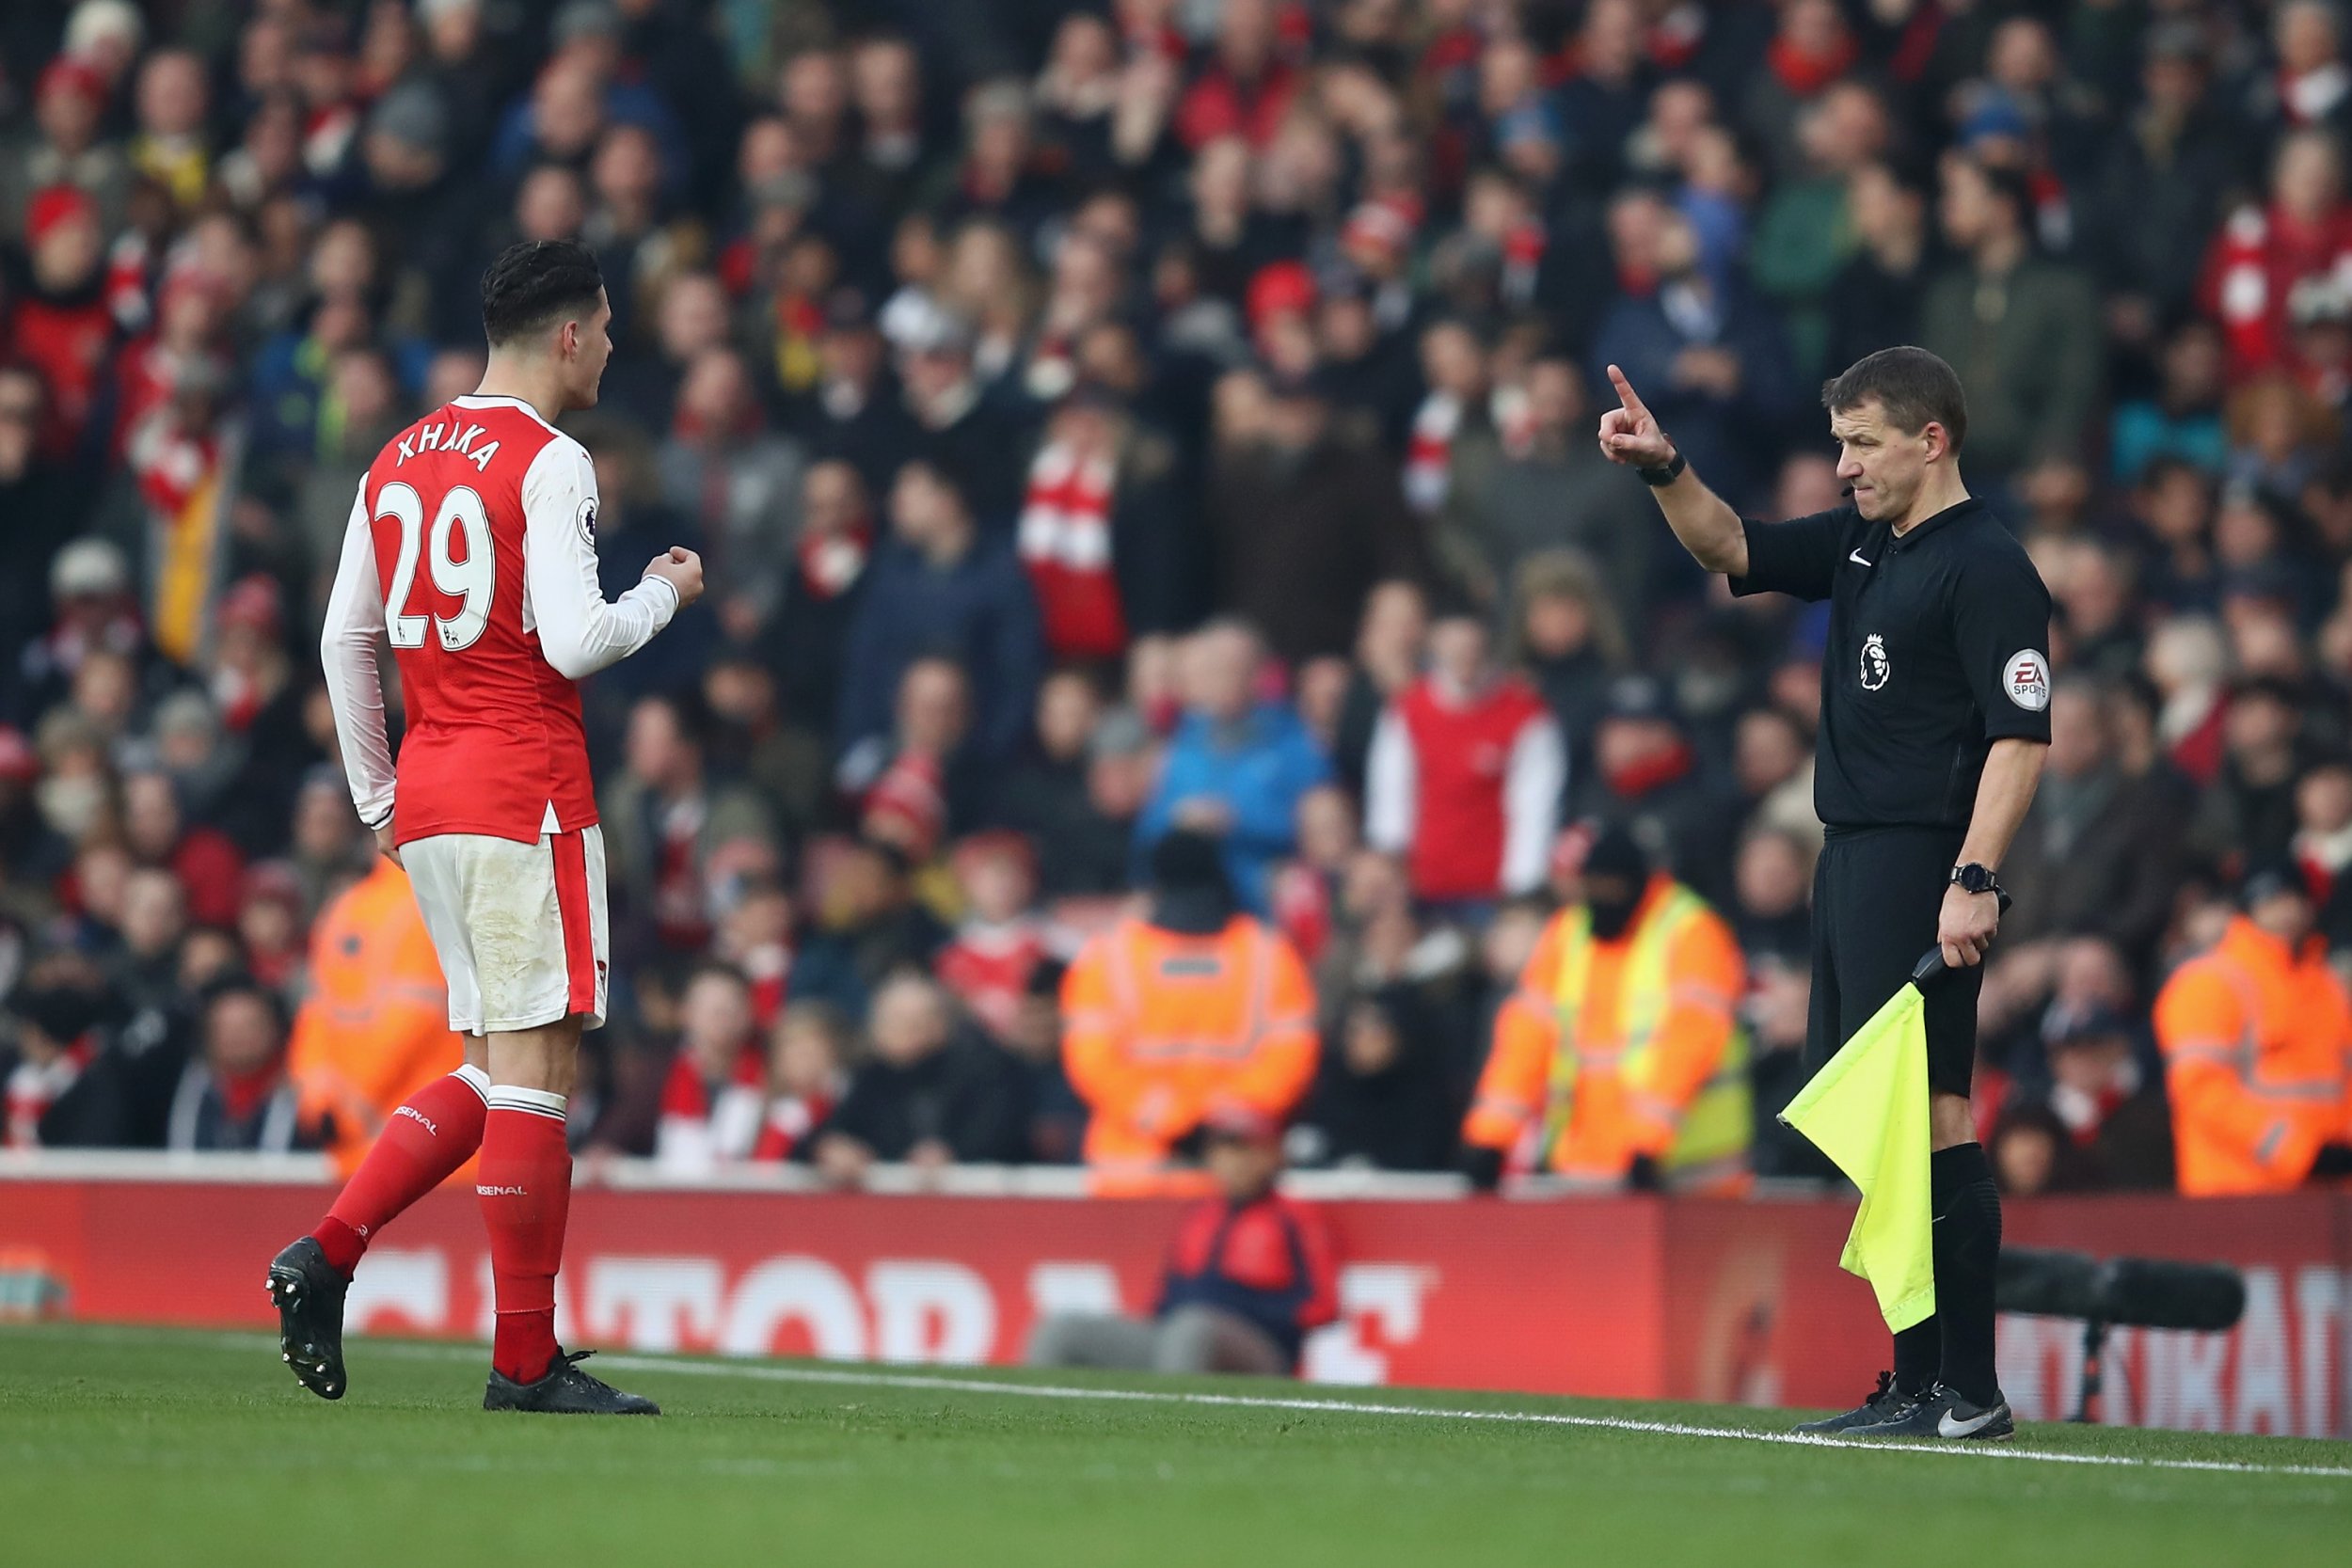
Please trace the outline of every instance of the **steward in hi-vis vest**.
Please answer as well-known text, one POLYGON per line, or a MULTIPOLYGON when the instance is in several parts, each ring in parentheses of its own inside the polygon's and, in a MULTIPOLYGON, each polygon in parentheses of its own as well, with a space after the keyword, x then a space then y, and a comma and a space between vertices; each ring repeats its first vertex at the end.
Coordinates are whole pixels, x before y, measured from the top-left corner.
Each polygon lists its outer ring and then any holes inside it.
POLYGON ((1092 1112, 1085 1140, 1086 1163, 1102 1175, 1142 1179, 1171 1164, 1213 1102, 1233 1101, 1282 1124, 1310 1088, 1318 1059, 1313 985, 1295 949, 1278 930, 1239 911, 1216 841, 1182 829, 1162 840, 1152 853, 1153 903, 1148 917, 1126 919, 1090 940, 1071 966, 1064 984, 1064 1066, 1072 1086, 1092 1112))
POLYGON ((1506 1164, 1547 1171, 1598 1191, 1661 1186, 1677 1192, 1739 1193, 1748 1186, 1752 1120, 1747 1039, 1735 1012, 1744 986, 1744 961, 1725 923, 1696 895, 1650 864, 1628 833, 1613 828, 1596 841, 1582 868, 1586 897, 1554 916, 1496 1022, 1494 1042, 1464 1129, 1473 1178, 1491 1181, 1506 1164))

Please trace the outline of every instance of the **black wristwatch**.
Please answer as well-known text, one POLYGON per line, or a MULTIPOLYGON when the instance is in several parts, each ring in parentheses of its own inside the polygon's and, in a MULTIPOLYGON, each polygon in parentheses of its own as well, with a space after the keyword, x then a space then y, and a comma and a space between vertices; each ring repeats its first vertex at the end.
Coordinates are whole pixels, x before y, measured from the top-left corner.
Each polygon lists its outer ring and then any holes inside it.
POLYGON ((1954 866, 1949 875, 1948 883, 1973 895, 1989 893, 1997 896, 2002 911, 2006 911, 2011 901, 2009 893, 1999 885, 1993 870, 1979 863, 1969 863, 1954 866))
POLYGON ((1669 463, 1661 467, 1641 467, 1634 470, 1644 483, 1652 487, 1664 487, 1674 483, 1688 468, 1687 460, 1677 448, 1669 463))

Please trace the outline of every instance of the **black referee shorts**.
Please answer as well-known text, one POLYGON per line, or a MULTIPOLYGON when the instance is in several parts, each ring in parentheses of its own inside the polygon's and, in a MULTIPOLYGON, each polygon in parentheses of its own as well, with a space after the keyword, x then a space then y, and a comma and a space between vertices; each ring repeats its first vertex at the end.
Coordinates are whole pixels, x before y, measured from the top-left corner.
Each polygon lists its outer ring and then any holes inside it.
MULTIPOLYGON (((1813 959, 1807 1049, 1810 1069, 1816 1071, 1903 986, 1935 941, 1943 897, 1963 837, 1960 830, 1893 827, 1832 832, 1818 862, 1813 902, 1813 959)), ((1925 988, 1930 1085, 1935 1091, 1965 1096, 1970 1093, 1976 1052, 1977 1004, 1983 970, 1979 966, 1961 969, 1925 988)))

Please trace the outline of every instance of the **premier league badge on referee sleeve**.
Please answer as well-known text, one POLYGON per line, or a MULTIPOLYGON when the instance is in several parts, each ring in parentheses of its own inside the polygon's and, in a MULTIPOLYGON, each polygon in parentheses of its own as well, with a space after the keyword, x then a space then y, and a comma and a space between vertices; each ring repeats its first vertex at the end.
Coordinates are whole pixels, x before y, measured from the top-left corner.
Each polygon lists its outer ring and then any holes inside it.
POLYGON ((2040 712, 2048 706, 2051 697, 2051 681, 2047 661, 2040 651, 2025 648, 2010 656, 2005 665, 2003 688, 2016 706, 2033 712, 2040 712))
POLYGON ((1891 662, 1882 633, 1867 634, 1861 649, 1859 676, 1862 687, 1867 690, 1876 691, 1885 687, 1891 675, 1891 662))

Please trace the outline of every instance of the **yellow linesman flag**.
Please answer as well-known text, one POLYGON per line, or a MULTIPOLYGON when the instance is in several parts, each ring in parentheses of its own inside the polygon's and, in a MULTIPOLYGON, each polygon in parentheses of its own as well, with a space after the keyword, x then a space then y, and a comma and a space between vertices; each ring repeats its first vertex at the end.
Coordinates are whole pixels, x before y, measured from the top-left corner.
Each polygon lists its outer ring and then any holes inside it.
POLYGON ((1903 986, 1798 1094, 1778 1118, 1817 1145, 1861 1191, 1862 1201, 1839 1263, 1870 1283, 1888 1328, 1899 1332, 1925 1320, 1936 1311, 1931 1248, 1931 1146, 1925 1002, 1916 977, 1903 986))

